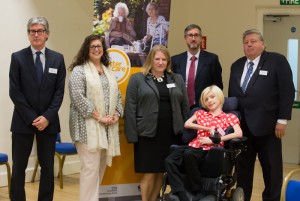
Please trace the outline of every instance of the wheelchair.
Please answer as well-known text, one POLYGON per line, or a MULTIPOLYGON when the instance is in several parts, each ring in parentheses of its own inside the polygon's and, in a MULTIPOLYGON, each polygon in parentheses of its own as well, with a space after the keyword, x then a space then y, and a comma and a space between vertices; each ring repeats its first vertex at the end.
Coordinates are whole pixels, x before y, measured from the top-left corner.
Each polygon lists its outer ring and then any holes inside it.
MULTIPOLYGON (((237 161, 238 158, 241 153, 247 149, 244 142, 248 139, 245 137, 237 139, 233 139, 225 142, 224 147, 212 147, 208 152, 203 162, 200 167, 202 176, 202 191, 195 195, 186 190, 187 195, 190 201, 244 201, 244 194, 243 189, 239 187, 235 188, 237 177, 238 168, 237 161)), ((225 102, 223 106, 223 111, 227 113, 234 113, 240 119, 240 113, 236 112, 237 104, 237 99, 234 97, 226 97, 225 102)), ((168 183, 167 172, 164 176, 164 182, 162 187, 160 201, 180 201, 178 197, 170 192, 171 193, 165 193, 167 188, 168 183)), ((183 141, 187 143, 196 136, 196 131, 186 130, 183 135, 183 141)), ((191 112, 191 116, 197 110, 202 108, 194 108, 191 112)), ((233 128, 229 127, 226 131, 226 133, 231 133, 233 128)), ((176 149, 176 145, 169 149, 176 149)))

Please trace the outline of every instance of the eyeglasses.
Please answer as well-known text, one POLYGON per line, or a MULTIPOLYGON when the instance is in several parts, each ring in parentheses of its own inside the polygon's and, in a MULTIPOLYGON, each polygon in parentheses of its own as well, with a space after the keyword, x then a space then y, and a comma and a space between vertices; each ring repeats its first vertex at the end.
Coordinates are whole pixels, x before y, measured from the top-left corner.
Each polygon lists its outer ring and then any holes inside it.
POLYGON ((28 33, 33 36, 34 35, 36 35, 36 33, 39 35, 45 34, 43 33, 47 30, 40 29, 38 30, 28 30, 28 33))
POLYGON ((200 36, 200 34, 196 33, 197 34, 187 34, 186 36, 189 38, 194 38, 192 37, 199 38, 200 36))
POLYGON ((91 50, 101 49, 102 47, 103 46, 97 45, 98 46, 93 45, 89 47, 91 50))

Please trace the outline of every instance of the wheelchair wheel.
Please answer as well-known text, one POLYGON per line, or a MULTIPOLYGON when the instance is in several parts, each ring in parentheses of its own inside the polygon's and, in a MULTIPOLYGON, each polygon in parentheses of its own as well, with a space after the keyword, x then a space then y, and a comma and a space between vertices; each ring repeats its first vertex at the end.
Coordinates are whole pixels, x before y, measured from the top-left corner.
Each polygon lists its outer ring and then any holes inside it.
POLYGON ((231 195, 231 201, 244 201, 244 192, 242 188, 238 187, 235 189, 234 189, 231 195))

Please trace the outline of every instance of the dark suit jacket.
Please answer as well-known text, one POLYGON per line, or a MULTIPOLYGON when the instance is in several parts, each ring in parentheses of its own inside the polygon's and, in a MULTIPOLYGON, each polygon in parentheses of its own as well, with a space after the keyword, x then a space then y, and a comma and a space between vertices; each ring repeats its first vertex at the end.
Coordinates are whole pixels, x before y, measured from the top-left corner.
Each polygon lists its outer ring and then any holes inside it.
MULTIPOLYGON (((216 85, 222 89, 223 89, 222 74, 222 69, 217 55, 206 51, 201 50, 199 57, 197 70, 195 80, 195 102, 196 106, 199 106, 199 102, 202 91, 207 87, 211 85, 216 85)), ((183 53, 176 55, 172 57, 172 68, 173 72, 177 73, 182 75, 182 76, 185 82, 186 80, 186 74, 187 56, 187 52, 183 52, 183 53)))
POLYGON ((34 119, 41 115, 45 117, 50 122, 47 128, 41 132, 55 134, 60 132, 60 126, 58 112, 63 100, 66 71, 63 55, 47 48, 45 50, 45 55, 46 61, 42 83, 38 85, 37 75, 33 58, 33 54, 30 47, 29 47, 12 54, 11 59, 11 63, 9 75, 10 79, 9 84, 9 95, 14 104, 14 109, 11 127, 11 131, 17 133, 37 133, 38 131, 35 127, 31 125, 34 119))
POLYGON ((242 91, 240 86, 241 78, 247 57, 242 57, 232 64, 229 83, 229 96, 234 96, 238 98, 239 102, 239 109, 252 134, 256 136, 261 136, 270 134, 274 134, 277 119, 285 119, 290 120, 295 91, 292 78, 292 72, 288 62, 284 56, 277 53, 267 52, 263 52, 256 70, 253 75, 248 84, 245 94, 242 91))
MULTIPOLYGON (((130 79, 127 87, 125 105, 124 115, 125 121, 125 133, 128 143, 134 143, 138 141, 138 136, 154 137, 156 133, 159 105, 159 92, 151 76, 149 75, 145 76, 141 73, 137 73, 132 75, 130 79)), ((168 83, 174 83, 176 87, 169 88, 169 94, 171 102, 174 134, 181 134, 183 131, 184 122, 187 120, 189 111, 186 88, 183 80, 181 76, 177 74, 171 73, 166 73, 166 78, 168 83)))

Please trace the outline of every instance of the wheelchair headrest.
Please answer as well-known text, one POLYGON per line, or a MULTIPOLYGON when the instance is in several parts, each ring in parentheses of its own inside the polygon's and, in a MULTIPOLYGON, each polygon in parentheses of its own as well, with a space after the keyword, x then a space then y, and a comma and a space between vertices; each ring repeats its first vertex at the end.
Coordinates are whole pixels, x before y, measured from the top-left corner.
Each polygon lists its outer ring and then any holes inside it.
POLYGON ((237 110, 238 106, 238 99, 235 97, 225 97, 225 99, 222 110, 226 113, 226 112, 233 111, 237 110))

